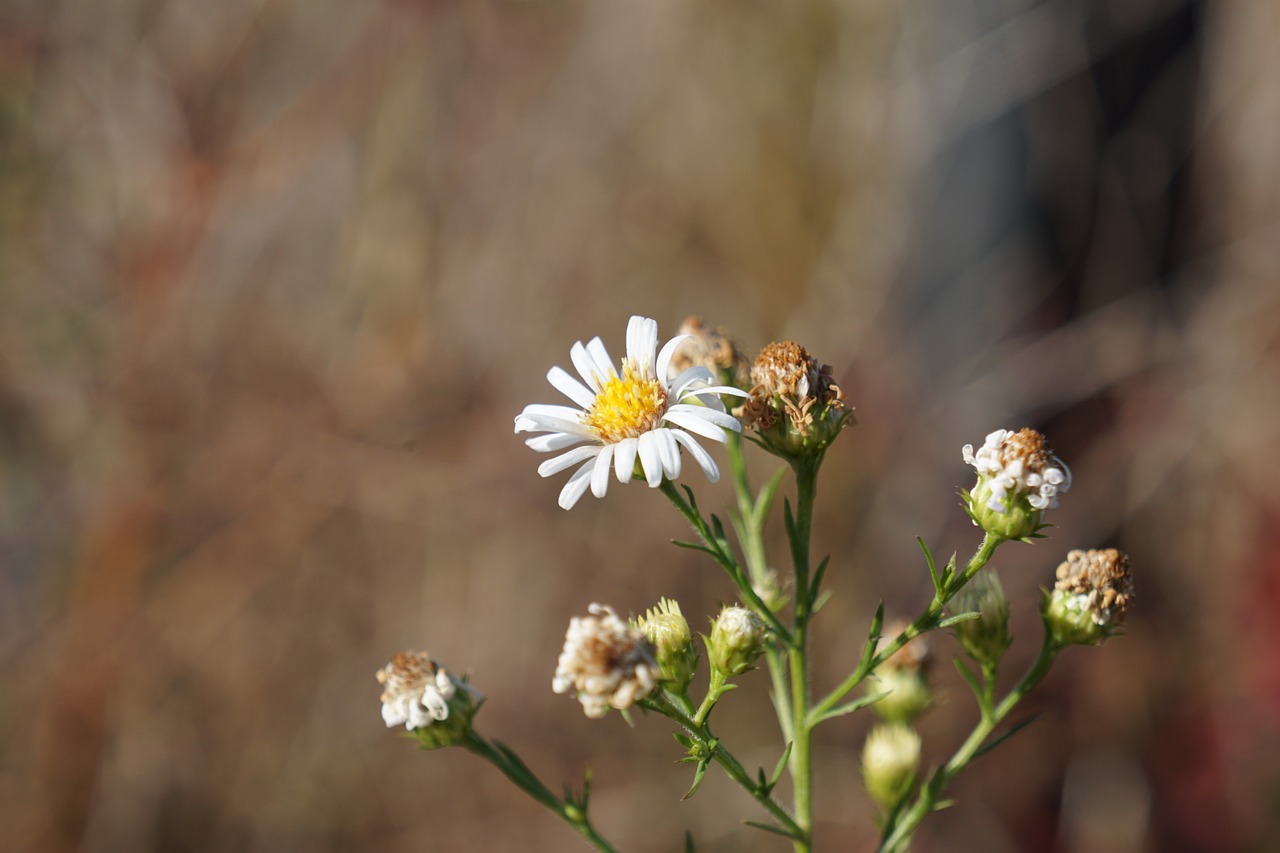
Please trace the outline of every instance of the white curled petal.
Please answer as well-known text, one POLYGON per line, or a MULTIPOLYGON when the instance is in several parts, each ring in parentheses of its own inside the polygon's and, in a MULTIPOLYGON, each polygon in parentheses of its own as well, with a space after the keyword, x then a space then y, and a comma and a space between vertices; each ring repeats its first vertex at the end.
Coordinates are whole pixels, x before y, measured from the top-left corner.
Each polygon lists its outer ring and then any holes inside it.
POLYGON ((637 440, 638 452, 648 485, 652 488, 656 488, 662 481, 663 471, 661 460, 653 439, 654 434, 651 430, 640 435, 637 440))
POLYGON ((582 496, 588 488, 593 468, 593 463, 589 461, 580 467, 568 480, 559 495, 558 504, 565 510, 571 509, 582 496))
POLYGON ((713 382, 715 377, 709 369, 704 366, 691 366, 680 373, 671 381, 670 394, 677 399, 689 392, 690 387, 699 383, 703 386, 708 386, 713 382))
POLYGON ((685 335, 675 336, 663 346, 657 357, 655 377, 666 385, 669 376, 671 361, 680 344, 686 340, 693 338, 693 335, 685 335))
POLYGON ((618 480, 623 483, 627 483, 632 479, 637 451, 637 438, 627 438, 614 445, 614 454, 615 472, 618 480))
POLYGON ((727 435, 724 430, 695 413, 684 411, 677 411, 673 409, 664 416, 664 421, 668 422, 705 437, 722 443, 727 441, 727 435))
POLYGON ((724 412, 701 406, 696 406, 689 404, 678 404, 669 408, 669 412, 674 411, 691 413, 723 428, 735 431, 740 430, 741 426, 737 418, 724 412))
POLYGON ((430 713, 431 717, 438 721, 446 719, 449 711, 447 703, 445 699, 434 686, 429 686, 424 691, 421 701, 430 713))
POLYGON ((659 429, 654 431, 654 441, 658 448, 665 476, 672 481, 678 479, 681 468, 681 462, 678 445, 673 438, 675 431, 668 429, 659 429))
POLYGON ((539 475, 545 478, 551 476, 576 464, 595 458, 602 449, 598 446, 586 446, 584 447, 577 447, 563 454, 544 461, 539 465, 538 470, 539 475))
POLYGON ((595 337, 586 344, 586 351, 600 378, 602 384, 617 375, 613 362, 600 337, 595 337))
POLYGON ((592 493, 598 498, 604 497, 607 491, 610 470, 612 463, 613 447, 606 444, 600 451, 595 461, 592 472, 591 487, 592 493))
POLYGON ((580 382, 572 377, 569 373, 559 366, 555 366, 547 373, 547 378, 551 385, 573 401, 584 410, 589 409, 594 405, 596 395, 580 382))
POLYGON ((567 421, 562 419, 543 416, 522 416, 515 418, 515 432, 550 432, 572 434, 588 439, 595 438, 594 433, 580 423, 567 421))
POLYGON ((551 433, 532 437, 525 440, 525 445, 538 452, 550 452, 573 446, 589 440, 587 436, 564 433, 551 433))
POLYGON ((673 431, 673 438, 687 449, 707 477, 710 482, 717 482, 720 476, 718 467, 708 452, 698 444, 694 438, 686 433, 673 431))

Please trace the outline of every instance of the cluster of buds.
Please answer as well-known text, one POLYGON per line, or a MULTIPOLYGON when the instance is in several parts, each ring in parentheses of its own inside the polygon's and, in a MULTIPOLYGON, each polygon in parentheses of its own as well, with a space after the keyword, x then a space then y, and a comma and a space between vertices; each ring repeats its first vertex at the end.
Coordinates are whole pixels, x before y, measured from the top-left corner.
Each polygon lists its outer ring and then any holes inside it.
MULTIPOLYGON (((924 637, 918 635, 896 651, 875 670, 875 691, 887 694, 872 706, 884 720, 891 722, 908 723, 916 719, 933 703, 933 693, 926 676, 930 660, 928 643, 924 637)), ((886 627, 880 641, 880 647, 898 636, 908 625, 904 622, 897 622, 886 627)))
POLYGON ((679 335, 686 336, 674 354, 671 363, 672 374, 678 374, 691 367, 706 367, 718 380, 718 384, 746 389, 749 382, 749 362, 723 328, 709 328, 700 317, 690 316, 684 321, 679 330, 679 335))
POLYGON ((472 718, 484 699, 463 681, 453 676, 425 652, 401 652, 394 655, 388 665, 376 673, 377 680, 384 688, 381 696, 383 720, 389 728, 404 724, 424 748, 432 749, 459 743, 470 729, 472 718))
POLYGON ((759 443, 771 452, 790 460, 815 456, 821 453, 852 419, 852 413, 844 407, 842 389, 834 382, 831 365, 821 365, 801 346, 794 341, 772 342, 762 350, 751 369, 752 388, 748 400, 736 411, 745 426, 754 428, 759 443))
POLYGON ((725 677, 737 676, 749 670, 764 651, 768 636, 766 624, 755 612, 740 606, 726 606, 713 623, 710 638, 704 638, 713 670, 725 677))
POLYGON ((975 451, 972 445, 964 445, 963 460, 974 467, 979 478, 971 491, 962 493, 967 510, 975 524, 987 532, 1007 540, 1028 540, 1040 529, 1042 512, 1057 506, 1059 494, 1067 492, 1071 484, 1071 471, 1048 449, 1044 435, 1028 428, 1016 432, 1000 429, 989 434, 981 448, 975 451))
POLYGON ((553 691, 560 694, 571 693, 578 699, 587 717, 600 718, 611 708, 624 711, 655 689, 661 676, 653 645, 643 632, 629 626, 608 605, 592 604, 587 617, 575 617, 571 620, 552 683, 553 691))
POLYGON ((994 569, 988 567, 974 577, 954 598, 952 608, 957 612, 977 612, 979 617, 957 623, 953 629, 966 654, 982 666, 993 666, 998 663, 1013 641, 1009 631, 1009 603, 994 569))
POLYGON ((1068 553, 1067 558, 1057 569, 1055 587, 1046 597, 1043 614, 1047 629, 1059 644, 1096 645, 1113 635, 1123 623, 1133 592, 1130 564, 1127 556, 1115 549, 1099 550, 1074 550, 1068 553))
POLYGON ((676 601, 662 598, 656 607, 648 609, 644 617, 634 620, 634 627, 643 633, 654 648, 661 679, 679 694, 686 690, 697 668, 698 656, 693 644, 691 630, 676 601))

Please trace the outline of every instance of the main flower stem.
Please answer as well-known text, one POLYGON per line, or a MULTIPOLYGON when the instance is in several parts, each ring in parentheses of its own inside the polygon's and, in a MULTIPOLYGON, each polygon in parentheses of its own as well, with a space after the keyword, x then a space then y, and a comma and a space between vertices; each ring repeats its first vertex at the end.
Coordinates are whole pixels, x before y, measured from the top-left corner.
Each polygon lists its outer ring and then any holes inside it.
POLYGON ((493 764, 517 786, 569 824, 589 843, 598 850, 608 853, 617 853, 616 849, 603 838, 593 826, 587 814, 586 802, 588 791, 584 791, 582 804, 557 798, 511 750, 500 744, 488 740, 473 730, 469 730, 459 745, 493 764))
POLYGON ((998 705, 992 708, 989 697, 984 703, 981 719, 968 738, 945 765, 934 772, 926 784, 922 786, 913 804, 899 815, 892 825, 886 828, 886 833, 878 849, 882 853, 900 853, 905 850, 916 828, 937 806, 939 797, 954 777, 972 761, 994 730, 1012 710, 1048 672, 1061 648, 1047 631, 1038 657, 1026 674, 998 705))
POLYGON ((813 772, 811 756, 813 726, 809 712, 809 678, 807 652, 807 629, 813 598, 810 588, 810 572, 809 557, 813 508, 816 492, 816 482, 819 460, 796 462, 793 466, 797 487, 797 503, 794 521, 790 531, 794 571, 793 625, 789 654, 791 689, 791 714, 793 742, 789 760, 793 785, 795 820, 804 835, 793 842, 796 853, 808 853, 812 848, 812 792, 813 772))

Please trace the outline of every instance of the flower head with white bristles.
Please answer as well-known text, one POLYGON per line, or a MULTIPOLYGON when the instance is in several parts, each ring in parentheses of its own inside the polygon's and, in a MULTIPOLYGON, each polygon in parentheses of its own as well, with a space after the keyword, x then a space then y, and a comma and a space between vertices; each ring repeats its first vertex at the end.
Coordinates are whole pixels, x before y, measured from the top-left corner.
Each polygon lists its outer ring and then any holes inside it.
POLYGON ((552 683, 555 693, 571 693, 578 699, 587 717, 602 718, 610 708, 625 710, 655 689, 661 677, 654 647, 643 632, 620 619, 612 607, 592 603, 587 617, 572 617, 552 683))
POLYGON ((657 322, 634 315, 627 326, 626 355, 616 367, 600 338, 574 343, 569 355, 580 379, 558 366, 548 371, 547 380, 577 406, 529 404, 515 420, 515 432, 544 433, 526 440, 528 446, 540 452, 567 451, 540 464, 538 471, 543 478, 577 465, 559 496, 559 506, 569 510, 589 488, 597 498, 606 495, 611 469, 621 483, 642 475, 652 488, 678 477, 682 469, 681 449, 687 451, 712 482, 719 480, 719 467, 694 436, 726 442, 726 430, 741 432, 740 421, 725 412, 719 394, 746 395, 737 388, 713 385, 714 374, 705 366, 692 366, 670 377, 673 353, 687 336, 676 337, 658 349, 657 322))

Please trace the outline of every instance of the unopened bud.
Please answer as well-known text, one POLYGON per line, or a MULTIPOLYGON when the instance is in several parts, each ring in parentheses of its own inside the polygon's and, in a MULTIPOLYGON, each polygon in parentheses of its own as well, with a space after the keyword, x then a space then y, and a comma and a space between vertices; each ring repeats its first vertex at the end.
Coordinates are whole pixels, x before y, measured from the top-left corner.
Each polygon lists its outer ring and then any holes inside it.
POLYGON ((729 606, 724 608, 714 622, 710 638, 706 642, 711 666, 725 676, 736 676, 752 668, 753 664, 764 651, 767 634, 766 626, 762 619, 752 611, 740 606, 729 606))
MULTIPOLYGON (((920 716, 933 702, 933 693, 926 676, 929 660, 928 642, 922 637, 915 637, 893 654, 876 669, 867 690, 887 694, 872 706, 885 721, 908 723, 920 716)), ((887 627, 879 645, 883 646, 897 636, 907 627, 905 623, 896 623, 887 627)))
POLYGON ((635 620, 635 627, 643 633, 654 647, 661 678, 668 683, 678 692, 685 691, 697 668, 698 656, 692 641, 691 630, 676 601, 662 598, 656 607, 649 609, 644 617, 635 620))
POLYGON ((975 611, 979 613, 979 617, 954 624, 953 629, 967 655, 978 663, 986 666, 995 665, 1004 655, 1012 641, 1009 631, 1009 604, 995 571, 989 567, 976 575, 953 599, 952 610, 958 613, 975 611))
POLYGON ((919 769, 921 754, 921 739, 915 730, 902 723, 887 723, 876 726, 868 735, 862 754, 862 769, 865 785, 869 794, 878 805, 887 810, 893 807, 908 791, 919 769))

